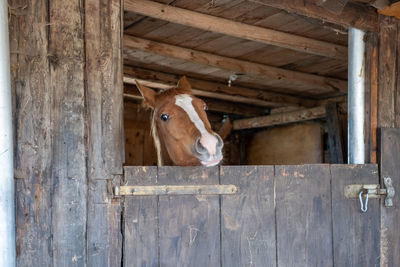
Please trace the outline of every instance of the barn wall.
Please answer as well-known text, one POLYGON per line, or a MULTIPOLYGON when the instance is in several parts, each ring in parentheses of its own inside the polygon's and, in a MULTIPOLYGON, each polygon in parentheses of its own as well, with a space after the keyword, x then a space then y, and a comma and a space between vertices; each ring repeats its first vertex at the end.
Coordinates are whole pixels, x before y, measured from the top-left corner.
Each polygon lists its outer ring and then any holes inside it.
POLYGON ((9 4, 12 89, 14 105, 17 248, 17 266, 24 266, 79 266, 118 266, 121 261, 120 207, 118 201, 109 197, 108 185, 114 181, 118 183, 122 172, 123 151, 122 128, 121 0, 105 1, 88 0, 84 1, 38 0, 28 1, 10 0, 9 4))
POLYGON ((253 135, 248 142, 247 147, 247 164, 252 165, 274 165, 295 164, 318 163, 324 163, 323 152, 323 129, 321 123, 302 123, 304 124, 299 124, 272 128, 260 131, 253 135))

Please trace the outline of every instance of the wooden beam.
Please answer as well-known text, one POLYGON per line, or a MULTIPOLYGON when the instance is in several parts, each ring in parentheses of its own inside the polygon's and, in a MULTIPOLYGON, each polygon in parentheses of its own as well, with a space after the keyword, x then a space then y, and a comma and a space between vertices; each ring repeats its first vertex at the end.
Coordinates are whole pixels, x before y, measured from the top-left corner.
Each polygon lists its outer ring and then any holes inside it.
POLYGON ((343 59, 347 60, 347 47, 313 39, 266 28, 250 25, 222 18, 196 12, 147 0, 124 0, 124 7, 125 10, 183 25, 193 27, 207 31, 210 31, 267 44, 286 48, 301 52, 327 57, 343 59))
MULTIPOLYGON (((188 80, 192 86, 194 94, 200 96, 204 96, 212 98, 244 103, 260 106, 268 107, 293 106, 302 106, 309 107, 317 105, 317 101, 313 100, 260 90, 251 89, 237 86, 232 86, 230 87, 226 84, 213 82, 190 78, 188 80)), ((162 89, 170 88, 175 86, 181 76, 179 75, 169 74, 140 68, 125 66, 124 69, 124 83, 135 84, 135 79, 150 87, 162 89)))
POLYGON ((283 113, 246 119, 235 120, 233 123, 233 129, 236 130, 265 127, 280 125, 298 122, 316 119, 318 118, 322 118, 326 116, 326 110, 324 106, 320 106, 312 108, 299 110, 297 111, 283 113))
POLYGON ((280 9, 286 10, 287 12, 314 18, 318 19, 343 26, 347 28, 353 27, 368 31, 378 32, 378 14, 374 8, 370 8, 354 3, 348 3, 343 9, 339 16, 326 10, 325 8, 318 5, 319 0, 250 0, 250 1, 280 9))
POLYGON ((273 86, 277 86, 276 81, 280 81, 279 85, 283 87, 296 86, 301 86, 305 89, 309 90, 314 89, 320 90, 326 92, 338 91, 343 92, 347 92, 347 82, 342 80, 321 76, 288 70, 261 64, 221 56, 194 50, 142 39, 128 35, 124 35, 124 47, 127 49, 137 49, 165 56, 184 60, 204 65, 213 66, 222 69, 242 73, 264 79, 266 84, 273 86))
MULTIPOLYGON (((245 104, 218 100, 202 97, 202 98, 206 103, 210 111, 213 111, 228 114, 233 114, 249 116, 260 116, 265 114, 267 109, 265 108, 252 106, 245 104)), ((123 93, 124 98, 137 101, 141 101, 143 99, 136 87, 128 84, 124 85, 124 95, 123 93)))
POLYGON ((331 163, 336 164, 340 164, 344 163, 343 155, 342 136, 341 125, 340 125, 336 103, 331 103, 326 106, 326 112, 328 131, 328 140, 329 148, 331 159, 331 163))

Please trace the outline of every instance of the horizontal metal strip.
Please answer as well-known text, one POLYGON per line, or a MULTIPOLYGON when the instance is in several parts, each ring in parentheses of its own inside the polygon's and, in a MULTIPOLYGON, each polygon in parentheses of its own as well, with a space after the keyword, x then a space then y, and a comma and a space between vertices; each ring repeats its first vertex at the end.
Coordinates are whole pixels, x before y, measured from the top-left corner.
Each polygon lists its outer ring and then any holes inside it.
POLYGON ((230 194, 234 194, 238 192, 238 188, 234 185, 161 185, 157 186, 121 186, 115 188, 115 196, 137 196, 160 195, 211 195, 230 194))

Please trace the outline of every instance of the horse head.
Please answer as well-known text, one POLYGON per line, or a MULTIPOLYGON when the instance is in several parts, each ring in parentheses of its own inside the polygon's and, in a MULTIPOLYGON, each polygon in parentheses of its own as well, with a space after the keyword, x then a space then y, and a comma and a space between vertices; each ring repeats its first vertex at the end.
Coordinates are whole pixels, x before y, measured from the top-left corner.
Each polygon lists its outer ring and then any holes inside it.
POLYGON ((174 164, 183 166, 196 165, 203 165, 208 167, 217 165, 222 159, 222 153, 223 141, 219 135, 212 131, 211 126, 206 114, 207 106, 204 101, 192 95, 191 86, 185 76, 179 80, 177 87, 158 93, 152 89, 140 84, 136 81, 139 90, 144 98, 144 104, 153 109, 153 122, 152 120, 153 133, 159 158, 160 160, 161 154, 159 150, 166 149, 169 157, 174 164), (157 149, 157 143, 160 144, 157 149))

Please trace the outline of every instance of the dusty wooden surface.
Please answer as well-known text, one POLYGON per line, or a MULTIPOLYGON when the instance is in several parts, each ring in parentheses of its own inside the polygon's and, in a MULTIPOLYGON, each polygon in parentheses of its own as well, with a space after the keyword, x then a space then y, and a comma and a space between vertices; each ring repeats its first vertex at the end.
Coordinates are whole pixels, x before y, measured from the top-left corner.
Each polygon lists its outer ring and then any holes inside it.
POLYGON ((396 191, 396 195, 393 199, 393 207, 383 207, 383 200, 381 203, 381 248, 381 253, 380 262, 381 266, 400 266, 400 258, 399 254, 400 248, 400 233, 397 229, 400 221, 400 202, 398 193, 400 186, 400 174, 399 170, 400 154, 400 130, 396 129, 382 128, 380 135, 380 160, 381 184, 383 184, 383 177, 392 177, 393 185, 396 191))
POLYGON ((58 1, 52 1, 49 6, 51 24, 49 28, 50 39, 48 52, 51 56, 50 67, 50 79, 52 94, 52 108, 51 112, 52 124, 52 179, 53 183, 52 194, 52 242, 51 246, 52 256, 52 265, 57 266, 85 266, 87 254, 86 237, 87 215, 87 175, 85 137, 86 126, 85 93, 84 69, 85 65, 85 43, 84 36, 80 33, 84 31, 84 22, 79 10, 80 2, 58 1))
POLYGON ((396 88, 397 74, 396 66, 397 62, 396 56, 397 54, 397 24, 394 18, 380 16, 379 47, 379 70, 378 111, 378 127, 395 127, 396 117, 396 112, 395 108, 397 87, 396 88))
POLYGON ((121 1, 102 3, 91 1, 53 1, 47 4, 42 1, 10 1, 10 34, 14 100, 14 112, 16 123, 15 141, 16 145, 17 211, 17 266, 30 266, 34 264, 41 266, 115 266, 120 264, 121 258, 120 210, 118 201, 112 199, 108 190, 108 181, 117 180, 122 173, 122 107, 121 16, 121 1))
POLYGON ((236 184, 240 189, 239 194, 228 196, 221 196, 221 244, 222 266, 276 266, 276 246, 275 223, 274 200, 274 166, 227 166, 221 167, 220 174, 221 184, 236 184))
POLYGON ((116 266, 121 264, 122 256, 121 246, 122 242, 120 217, 121 211, 119 201, 112 198, 108 185, 119 182, 122 176, 122 171, 124 144, 123 140, 122 53, 122 25, 122 0, 102 1, 89 0, 84 2, 85 22, 86 68, 86 90, 85 95, 86 99, 87 127, 87 156, 89 195, 88 201, 87 230, 87 266, 116 266))
POLYGON ((290 166, 275 166, 276 210, 277 244, 277 258, 278 266, 330 266, 332 263, 332 232, 331 209, 330 184, 330 172, 329 165, 294 165, 290 166))
POLYGON ((52 181, 51 177, 52 169, 52 130, 51 126, 52 92, 50 87, 48 47, 49 41, 48 28, 44 26, 48 20, 47 3, 43 1, 18 1, 14 0, 8 2, 11 13, 9 20, 11 65, 11 76, 13 96, 13 113, 15 129, 14 137, 16 192, 16 240, 17 266, 29 266, 33 262, 39 266, 52 266, 51 251, 51 197, 52 181))
MULTIPOLYGON (((124 203, 124 217, 123 221, 124 241, 123 254, 124 266, 159 266, 159 255, 158 236, 159 232, 158 223, 159 214, 158 205, 158 196, 140 196, 142 197, 125 198, 124 203)), ((157 167, 153 166, 145 167, 125 167, 125 185, 153 185, 157 184, 157 167)))
POLYGON ((346 185, 357 184, 375 184, 379 183, 378 165, 331 165, 332 185, 332 212, 334 251, 334 260, 335 266, 378 266, 380 254, 379 236, 380 220, 380 201, 377 199, 369 199, 368 206, 368 210, 365 214, 361 212, 359 199, 346 199, 343 190, 346 185))
MULTIPOLYGON (((163 266, 214 266, 219 265, 220 259, 220 235, 219 196, 159 196, 159 220, 160 264, 163 266)), ((179 184, 183 185, 188 184, 218 184, 219 180, 218 167, 204 168, 200 167, 196 168, 190 167, 158 167, 158 182, 161 184, 179 184)))

